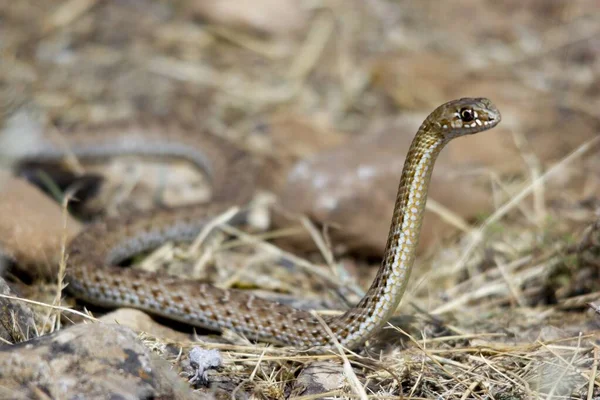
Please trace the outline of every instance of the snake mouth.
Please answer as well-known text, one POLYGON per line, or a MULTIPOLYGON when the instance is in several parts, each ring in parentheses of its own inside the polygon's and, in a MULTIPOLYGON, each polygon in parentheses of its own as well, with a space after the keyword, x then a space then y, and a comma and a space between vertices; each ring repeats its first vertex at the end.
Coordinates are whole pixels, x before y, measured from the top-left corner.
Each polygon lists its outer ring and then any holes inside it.
POLYGON ((496 126, 501 120, 500 114, 496 114, 499 115, 496 117, 492 116, 488 121, 484 122, 484 126, 488 129, 489 129, 496 126))
POLYGON ((478 120, 469 126, 463 126, 463 130, 465 128, 468 134, 474 134, 485 130, 489 130, 499 124, 502 118, 500 112, 496 109, 488 109, 487 111, 486 120, 478 120))
POLYGON ((501 120, 501 116, 499 112, 497 112, 495 116, 491 116, 489 120, 488 119, 487 124, 484 124, 486 129, 490 129, 496 126, 501 120))
POLYGON ((466 125, 459 129, 459 133, 453 137, 464 135, 470 135, 478 133, 487 130, 491 129, 497 125, 500 122, 501 118, 498 117, 494 118, 490 118, 485 121, 481 121, 475 122, 470 125, 466 125))

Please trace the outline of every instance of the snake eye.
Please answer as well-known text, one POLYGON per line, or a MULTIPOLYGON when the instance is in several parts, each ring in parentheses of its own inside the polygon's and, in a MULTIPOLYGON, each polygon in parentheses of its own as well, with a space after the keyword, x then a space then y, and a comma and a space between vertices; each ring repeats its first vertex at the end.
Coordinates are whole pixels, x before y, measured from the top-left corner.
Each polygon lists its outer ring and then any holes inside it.
POLYGON ((462 108, 460 111, 460 116, 464 123, 465 122, 470 122, 474 120, 477 116, 476 112, 469 108, 462 108))

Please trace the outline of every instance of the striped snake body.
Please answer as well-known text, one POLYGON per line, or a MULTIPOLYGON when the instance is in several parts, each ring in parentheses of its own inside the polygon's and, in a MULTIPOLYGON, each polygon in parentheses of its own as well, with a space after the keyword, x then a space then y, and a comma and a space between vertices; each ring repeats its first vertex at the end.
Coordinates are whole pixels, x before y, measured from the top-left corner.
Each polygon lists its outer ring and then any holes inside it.
MULTIPOLYGON (((108 219, 91 224, 68 244, 67 291, 81 300, 105 307, 131 307, 192 325, 213 330, 231 329, 251 339, 306 348, 330 346, 334 343, 319 319, 309 312, 266 300, 238 290, 220 289, 205 283, 199 283, 160 274, 115 266, 118 262, 169 240, 188 240, 194 238, 212 217, 227 207, 248 200, 252 192, 252 180, 238 178, 247 176, 252 167, 249 156, 210 134, 196 136, 173 127, 152 128, 138 125, 122 129, 118 137, 99 132, 67 137, 70 152, 80 157, 129 153, 176 156, 186 158, 207 173, 213 185, 213 199, 209 205, 183 207, 172 210, 160 210, 149 214, 108 219)), ((341 315, 323 319, 342 346, 352 349, 361 345, 384 325, 395 311, 406 288, 414 261, 430 178, 436 157, 445 145, 454 138, 490 129, 500 122, 500 113, 489 100, 482 98, 465 98, 445 103, 433 111, 421 125, 408 152, 402 173, 386 248, 380 268, 370 288, 359 303, 341 315)), ((62 157, 64 153, 59 146, 48 140, 33 148, 24 158, 33 159, 62 157)))

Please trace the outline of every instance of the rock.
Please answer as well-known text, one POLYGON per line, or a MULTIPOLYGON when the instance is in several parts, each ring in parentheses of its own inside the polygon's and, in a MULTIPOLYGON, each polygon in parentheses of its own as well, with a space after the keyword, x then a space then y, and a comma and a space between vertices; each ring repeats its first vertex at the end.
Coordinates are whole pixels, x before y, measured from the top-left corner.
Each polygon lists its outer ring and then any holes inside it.
POLYGON ((167 338, 174 341, 180 341, 184 342, 190 340, 189 335, 179 332, 157 323, 147 314, 139 310, 128 308, 120 308, 102 316, 99 320, 106 323, 118 324, 123 326, 127 326, 136 332, 145 332, 153 336, 160 338, 167 338))
MULTIPOLYGON (((342 243, 349 248, 381 254, 385 245, 400 176, 406 153, 416 130, 424 116, 414 115, 408 118, 402 118, 388 124, 374 134, 366 135, 333 149, 321 152, 296 164, 289 174, 286 183, 279 192, 280 202, 286 210, 306 215, 315 220, 334 226, 329 232, 335 244, 342 243)), ((491 197, 487 188, 476 185, 476 179, 463 173, 470 160, 453 161, 452 148, 442 152, 435 168, 429 196, 461 217, 471 217, 491 208, 491 197)), ((453 231, 453 227, 431 212, 426 212, 419 248, 424 249, 453 231)), ((311 239, 295 236, 290 238, 299 247, 309 246, 311 239)))
POLYGON ((48 279, 55 279, 63 242, 68 243, 81 229, 81 224, 68 215, 64 216, 60 205, 45 195, 39 190, 24 180, 13 177, 8 173, 0 171, 0 225, 0 248, 5 255, 14 260, 21 266, 31 266, 36 268, 36 272, 30 271, 31 274, 48 279))
POLYGON ((287 174, 296 162, 318 152, 341 145, 348 140, 349 135, 339 132, 326 122, 312 120, 289 112, 281 112, 267 120, 269 121, 260 129, 256 129, 256 133, 251 137, 252 149, 254 153, 259 154, 265 159, 259 178, 259 185, 270 190, 276 190, 285 182, 287 174))
POLYGON ((306 24, 308 17, 307 13, 299 2, 291 0, 197 0, 190 3, 191 11, 213 23, 235 28, 247 29, 271 35, 289 35, 302 29, 306 24))
MULTIPOLYGON (((0 336, 1 342, 5 341, 11 343, 16 343, 24 341, 35 336, 36 332, 35 322, 33 313, 25 303, 21 301, 8 299, 0 296, 0 336)), ((6 281, 0 277, 0 294, 5 295, 14 296, 6 281)))
POLYGON ((434 108, 440 104, 440 99, 445 98, 447 88, 452 81, 449 77, 461 76, 465 67, 451 57, 441 54, 429 52, 406 52, 394 55, 385 54, 372 62, 371 71, 374 86, 386 93, 394 102, 399 109, 420 111, 434 108))
MULTIPOLYGON (((398 182, 408 147, 419 125, 431 110, 445 99, 459 98, 471 94, 481 94, 493 100, 503 114, 503 122, 493 130, 453 141, 440 154, 432 178, 429 197, 442 205, 467 222, 493 211, 490 170, 503 177, 530 176, 531 169, 525 159, 536 159, 544 169, 563 158, 571 151, 597 135, 596 121, 588 115, 564 107, 558 99, 540 97, 539 92, 522 88, 507 82, 465 76, 440 89, 429 98, 427 93, 403 93, 399 106, 423 110, 419 112, 405 112, 397 119, 379 122, 380 127, 346 144, 322 151, 296 164, 291 170, 285 183, 279 191, 280 203, 286 210, 311 217, 320 223, 332 226, 329 232, 335 244, 343 243, 346 247, 381 255, 386 241, 398 182)), ((596 178, 599 164, 589 157, 563 168, 544 184, 548 195, 553 191, 563 193, 566 188, 594 193, 600 186, 596 178)), ((454 227, 429 210, 425 216, 419 246, 420 252, 456 231, 454 227)), ((288 239, 298 248, 314 248, 311 238, 299 236, 288 239)), ((508 201, 505 196, 493 200, 501 202, 508 201)), ((430 68, 425 75, 434 75, 430 68)), ((443 65, 453 65, 447 61, 443 65)))
POLYGON ((0 398, 23 399, 40 398, 42 392, 44 398, 74 398, 168 399, 195 399, 194 394, 177 376, 166 361, 160 359, 141 343, 129 328, 112 324, 79 324, 17 345, 0 347, 0 398))
POLYGON ((304 396, 315 396, 324 393, 340 389, 346 385, 346 381, 342 365, 329 361, 318 361, 309 364, 302 370, 293 385, 291 397, 304 396))

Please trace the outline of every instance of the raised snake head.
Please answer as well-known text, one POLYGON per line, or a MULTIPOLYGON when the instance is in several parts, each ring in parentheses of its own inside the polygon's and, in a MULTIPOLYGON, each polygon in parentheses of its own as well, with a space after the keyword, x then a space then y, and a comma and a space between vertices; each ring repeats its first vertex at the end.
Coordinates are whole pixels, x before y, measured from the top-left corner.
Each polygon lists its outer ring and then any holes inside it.
POLYGON ((495 127, 501 120, 501 114, 494 104, 488 98, 463 98, 451 101, 444 104, 435 109, 427 119, 431 128, 442 133, 445 139, 449 140, 459 136, 480 132, 495 127))

